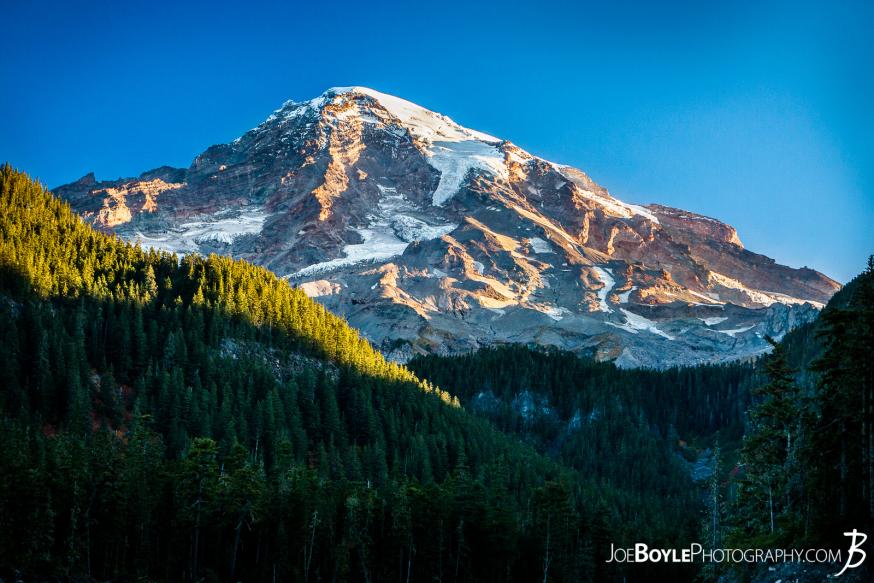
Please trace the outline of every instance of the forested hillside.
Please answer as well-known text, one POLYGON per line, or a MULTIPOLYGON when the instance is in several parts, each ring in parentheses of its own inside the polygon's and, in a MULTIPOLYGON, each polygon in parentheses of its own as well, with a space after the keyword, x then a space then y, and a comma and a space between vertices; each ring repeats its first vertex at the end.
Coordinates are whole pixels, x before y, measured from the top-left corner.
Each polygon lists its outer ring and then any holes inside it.
POLYGON ((1 569, 39 576, 59 575, 174 580, 245 580, 474 581, 604 579, 603 547, 636 520, 621 513, 633 502, 559 467, 464 411, 451 396, 383 358, 343 322, 265 270, 225 258, 177 257, 143 250, 89 229, 69 208, 23 174, 5 165, 0 171, 0 561, 1 569))
POLYGON ((726 533, 729 539, 773 545, 832 544, 846 548, 847 540, 842 533, 855 529, 870 533, 874 523, 874 367, 871 357, 874 352, 874 259, 869 259, 868 268, 837 294, 814 323, 790 335, 763 363, 768 381, 755 391, 755 404, 751 410, 741 458, 743 477, 735 505, 729 509, 731 528, 726 533))
MULTIPOLYGON (((800 327, 775 344, 771 354, 755 362, 666 370, 618 370, 611 365, 583 360, 568 353, 511 346, 458 357, 421 357, 409 363, 418 376, 453 388, 462 405, 582 473, 649 500, 668 512, 648 520, 671 517, 678 541, 690 535, 714 548, 805 548, 818 545, 847 549, 845 533, 855 528, 868 533, 874 528, 874 375, 870 354, 874 353, 874 259, 866 270, 834 296, 817 321, 800 327), (655 498, 670 493, 659 503, 655 498)), ((730 567, 705 567, 700 575, 711 581, 730 567)), ((750 576, 763 566, 736 566, 750 576)))
POLYGON ((660 532, 672 545, 698 539, 704 505, 706 482, 713 471, 726 472, 729 461, 735 460, 744 430, 744 414, 760 375, 751 363, 674 369, 665 371, 621 370, 608 363, 596 363, 567 352, 510 346, 457 357, 424 357, 412 360, 409 366, 421 377, 446 386, 452 386, 464 407, 489 419, 507 433, 517 435, 541 451, 605 486, 641 500, 650 534, 660 532), (716 469, 715 449, 721 449, 720 467, 716 469))

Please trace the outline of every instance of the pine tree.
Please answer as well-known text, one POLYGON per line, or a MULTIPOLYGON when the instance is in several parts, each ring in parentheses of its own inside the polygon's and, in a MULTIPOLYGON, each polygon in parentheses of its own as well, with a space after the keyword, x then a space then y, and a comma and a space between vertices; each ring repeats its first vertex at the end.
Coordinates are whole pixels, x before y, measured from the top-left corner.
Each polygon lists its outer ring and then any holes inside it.
POLYGON ((758 401, 750 413, 750 429, 744 439, 741 458, 746 477, 739 496, 746 518, 746 528, 752 532, 764 532, 774 537, 785 535, 777 520, 782 517, 791 521, 797 519, 797 492, 790 491, 789 478, 789 466, 796 455, 800 430, 799 391, 794 378, 794 371, 788 366, 784 347, 769 339, 774 349, 764 365, 768 382, 754 391, 758 401))

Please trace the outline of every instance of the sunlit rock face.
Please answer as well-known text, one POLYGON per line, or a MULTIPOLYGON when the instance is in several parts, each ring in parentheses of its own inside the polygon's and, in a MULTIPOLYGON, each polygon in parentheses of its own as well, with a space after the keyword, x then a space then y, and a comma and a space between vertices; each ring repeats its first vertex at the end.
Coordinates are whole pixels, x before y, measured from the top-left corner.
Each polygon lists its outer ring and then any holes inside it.
POLYGON ((265 265, 345 317, 388 355, 403 361, 416 353, 455 353, 501 342, 552 345, 613 360, 623 366, 659 366, 722 361, 755 355, 767 349, 766 335, 777 336, 812 318, 839 286, 836 282, 811 269, 792 269, 745 249, 735 229, 715 219, 659 205, 640 206, 617 200, 580 170, 543 160, 504 140, 462 127, 443 115, 364 87, 334 88, 307 102, 287 102, 257 127, 230 143, 211 147, 196 158, 188 169, 159 168, 135 178, 97 183, 92 174, 55 190, 89 221, 133 241, 174 252, 223 253, 265 265))

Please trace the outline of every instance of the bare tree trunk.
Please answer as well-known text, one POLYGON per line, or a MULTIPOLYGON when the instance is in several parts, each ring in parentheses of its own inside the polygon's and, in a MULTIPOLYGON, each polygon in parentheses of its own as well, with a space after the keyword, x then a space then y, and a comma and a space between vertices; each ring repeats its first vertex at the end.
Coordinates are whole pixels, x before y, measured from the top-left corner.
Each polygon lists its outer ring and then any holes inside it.
POLYGON ((370 583, 370 578, 365 555, 362 542, 361 547, 362 547, 359 551, 359 559, 361 568, 365 583, 370 583))
POLYGON ((305 566, 304 564, 305 582, 308 581, 314 544, 315 535, 318 522, 318 511, 314 511, 311 521, 311 538, 309 546, 309 550, 305 548, 304 558, 305 566))
POLYGON ((543 571, 543 583, 547 583, 548 579, 548 573, 550 562, 550 538, 551 534, 550 527, 551 516, 547 516, 547 529, 545 545, 545 553, 543 571))
POLYGON ((442 518, 439 523, 440 524, 439 531, 438 554, 438 568, 437 581, 442 583, 442 565, 443 567, 442 558, 444 541, 443 536, 443 531, 444 523, 442 518))
POLYGON ((241 516, 236 526, 235 531, 234 545, 233 550, 231 563, 230 576, 232 580, 235 574, 235 570, 238 551, 242 527, 245 519, 244 516, 241 516))
POLYGON ((410 534, 408 554, 407 570, 406 583, 409 583, 411 578, 411 570, 414 550, 412 533, 410 534))
POLYGON ((463 534, 463 527, 464 523, 463 519, 459 521, 456 560, 454 577, 454 581, 457 582, 458 578, 462 548, 463 534))
POLYGON ((403 561, 404 551, 402 546, 399 547, 398 564, 398 583, 403 583, 403 561))

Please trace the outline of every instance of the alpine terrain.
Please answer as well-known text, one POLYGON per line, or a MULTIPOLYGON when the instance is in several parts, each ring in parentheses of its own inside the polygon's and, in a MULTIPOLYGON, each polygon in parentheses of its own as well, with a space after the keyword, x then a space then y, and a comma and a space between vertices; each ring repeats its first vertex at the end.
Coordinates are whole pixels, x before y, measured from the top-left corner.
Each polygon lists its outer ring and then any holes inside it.
POLYGON ((362 87, 332 88, 311 101, 286 103, 258 126, 232 142, 207 148, 187 169, 161 167, 132 178, 98 182, 92 174, 54 190, 95 226, 151 247, 182 253, 225 254, 265 266, 342 316, 392 359, 405 361, 417 354, 449 354, 506 343, 551 345, 630 367, 720 362, 767 352, 766 336, 780 338, 793 327, 812 320, 840 285, 810 268, 793 269, 745 249, 735 229, 713 218, 656 204, 641 206, 619 201, 580 170, 541 159, 507 141, 460 126, 447 117, 404 100, 362 87))

